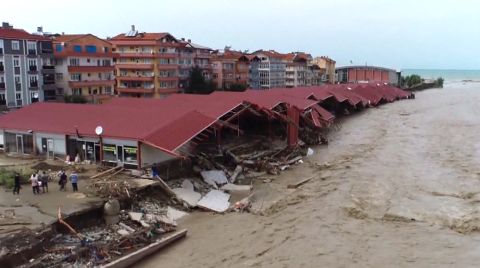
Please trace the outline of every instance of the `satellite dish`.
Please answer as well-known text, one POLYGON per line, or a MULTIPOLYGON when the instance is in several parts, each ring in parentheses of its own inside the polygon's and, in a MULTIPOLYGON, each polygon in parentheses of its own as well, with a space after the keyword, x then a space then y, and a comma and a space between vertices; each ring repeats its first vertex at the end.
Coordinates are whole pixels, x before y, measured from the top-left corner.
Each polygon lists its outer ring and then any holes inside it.
POLYGON ((95 133, 100 136, 103 132, 103 127, 101 126, 97 126, 95 129, 95 133))
POLYGON ((39 94, 38 93, 34 93, 33 97, 36 98, 40 97, 39 96, 39 94))

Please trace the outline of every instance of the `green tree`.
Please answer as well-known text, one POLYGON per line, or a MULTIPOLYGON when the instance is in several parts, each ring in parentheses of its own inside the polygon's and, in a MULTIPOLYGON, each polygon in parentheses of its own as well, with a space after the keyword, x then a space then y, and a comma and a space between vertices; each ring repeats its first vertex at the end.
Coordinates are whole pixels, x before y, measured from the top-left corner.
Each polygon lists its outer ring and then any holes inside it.
POLYGON ((408 87, 413 87, 411 86, 417 85, 422 83, 422 79, 419 75, 415 74, 410 75, 405 77, 405 82, 408 87))
POLYGON ((436 79, 436 86, 443 88, 444 80, 442 77, 440 77, 436 79))
POLYGON ((234 83, 229 86, 229 88, 225 88, 225 92, 226 91, 243 92, 244 91, 247 89, 247 85, 240 83, 234 83))
POLYGON ((189 80, 189 84, 185 91, 185 93, 199 94, 208 94, 214 91, 214 84, 211 80, 206 80, 203 76, 202 71, 199 67, 195 67, 191 69, 189 80))
POLYGON ((65 95, 64 97, 64 101, 67 103, 79 103, 84 104, 88 102, 88 101, 84 96, 78 95, 65 95))

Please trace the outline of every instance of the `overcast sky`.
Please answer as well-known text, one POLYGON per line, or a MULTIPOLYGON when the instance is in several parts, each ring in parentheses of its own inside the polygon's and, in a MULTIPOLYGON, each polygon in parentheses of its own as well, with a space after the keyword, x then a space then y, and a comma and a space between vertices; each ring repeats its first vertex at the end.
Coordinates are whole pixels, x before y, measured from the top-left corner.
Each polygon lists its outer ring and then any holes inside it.
POLYGON ((2 1, 1 19, 30 32, 35 31, 37 26, 43 26, 46 32, 91 33, 101 37, 113 36, 128 31, 131 24, 135 24, 138 30, 149 32, 169 32, 178 38, 190 38, 194 42, 214 48, 223 48, 226 44, 240 50, 273 49, 281 52, 306 51, 315 56, 325 55, 337 60, 337 65, 359 64, 377 65, 399 69, 410 68, 480 69, 480 2, 472 0, 286 0, 148 0, 85 0, 71 1, 41 0, 2 1))

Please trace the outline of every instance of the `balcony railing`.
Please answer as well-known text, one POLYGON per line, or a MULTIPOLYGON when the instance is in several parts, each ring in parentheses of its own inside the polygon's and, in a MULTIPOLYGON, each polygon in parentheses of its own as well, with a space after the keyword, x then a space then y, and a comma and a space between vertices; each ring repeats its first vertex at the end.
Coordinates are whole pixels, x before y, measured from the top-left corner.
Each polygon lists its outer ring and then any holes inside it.
POLYGON ((21 89, 21 84, 20 83, 16 83, 15 85, 16 91, 21 91, 22 87, 21 89))
POLYGON ((32 49, 28 49, 28 55, 36 55, 36 50, 32 49))
POLYGON ((30 88, 37 88, 38 86, 38 82, 30 82, 29 86, 30 84, 30 88))
POLYGON ((30 65, 29 67, 29 71, 37 71, 37 66, 35 65, 30 65))
POLYGON ((18 66, 16 67, 14 67, 14 74, 20 74, 20 67, 18 66))

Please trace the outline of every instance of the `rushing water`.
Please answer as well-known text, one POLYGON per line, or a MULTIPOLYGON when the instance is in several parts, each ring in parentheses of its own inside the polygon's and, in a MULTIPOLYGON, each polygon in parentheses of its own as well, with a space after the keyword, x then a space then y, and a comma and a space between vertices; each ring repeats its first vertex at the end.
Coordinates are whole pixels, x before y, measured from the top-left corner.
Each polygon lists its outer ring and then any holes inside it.
POLYGON ((451 83, 453 84, 467 80, 475 81, 480 82, 480 70, 459 70, 425 69, 402 69, 402 75, 405 76, 415 74, 419 75, 425 79, 436 79, 440 77, 444 78, 446 83, 451 83))
POLYGON ((283 198, 266 209, 264 215, 240 214, 212 215, 208 213, 197 213, 181 225, 190 231, 187 239, 141 263, 138 267, 215 267, 478 267, 480 260, 480 144, 478 137, 480 130, 480 83, 450 83, 443 89, 434 89, 417 93, 416 100, 405 100, 370 109, 342 120, 340 130, 331 133, 329 146, 315 148, 316 154, 307 163, 281 175, 271 183, 256 185, 256 189, 271 188, 283 198), (299 180, 312 174, 319 174, 316 178, 293 192, 286 191, 286 183, 299 180))

